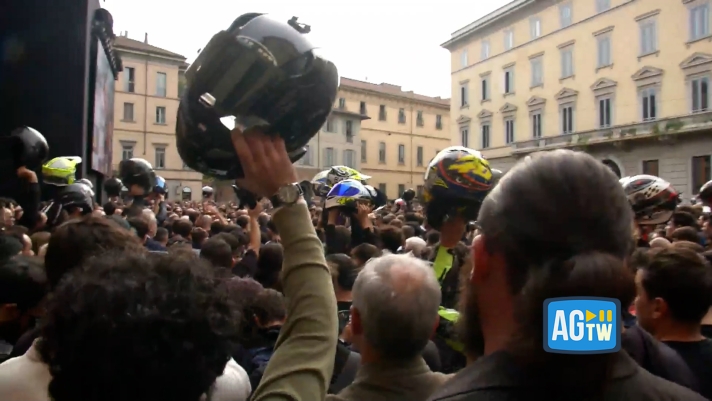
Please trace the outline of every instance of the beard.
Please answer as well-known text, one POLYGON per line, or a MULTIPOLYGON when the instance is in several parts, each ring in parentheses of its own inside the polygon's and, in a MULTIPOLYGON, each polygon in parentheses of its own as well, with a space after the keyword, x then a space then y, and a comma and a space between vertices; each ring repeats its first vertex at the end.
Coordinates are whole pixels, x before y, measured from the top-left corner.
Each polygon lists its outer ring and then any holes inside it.
POLYGON ((477 300, 477 289, 470 282, 470 273, 473 267, 470 258, 466 258, 467 262, 462 267, 460 279, 460 293, 458 309, 460 314, 456 326, 456 332, 458 339, 464 346, 465 352, 469 358, 474 359, 484 354, 485 344, 481 321, 480 307, 477 300))

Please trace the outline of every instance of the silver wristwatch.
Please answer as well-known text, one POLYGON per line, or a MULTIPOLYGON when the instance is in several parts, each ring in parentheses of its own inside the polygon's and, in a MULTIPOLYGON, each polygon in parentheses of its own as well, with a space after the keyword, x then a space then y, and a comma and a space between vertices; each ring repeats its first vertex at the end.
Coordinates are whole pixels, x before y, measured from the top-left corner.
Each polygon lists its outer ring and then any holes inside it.
POLYGON ((290 184, 284 185, 278 189, 277 193, 269 198, 272 204, 275 208, 283 206, 287 206, 295 204, 302 197, 303 193, 301 186, 297 183, 290 184))

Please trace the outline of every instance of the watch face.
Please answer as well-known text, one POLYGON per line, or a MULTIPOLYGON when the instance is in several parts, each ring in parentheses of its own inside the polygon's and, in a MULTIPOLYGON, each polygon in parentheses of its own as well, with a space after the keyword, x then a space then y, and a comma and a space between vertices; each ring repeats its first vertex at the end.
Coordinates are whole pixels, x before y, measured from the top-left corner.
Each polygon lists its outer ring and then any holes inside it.
POLYGON ((288 204, 293 203, 297 201, 299 196, 299 191, 296 185, 287 185, 280 188, 278 192, 278 195, 281 201, 288 204))

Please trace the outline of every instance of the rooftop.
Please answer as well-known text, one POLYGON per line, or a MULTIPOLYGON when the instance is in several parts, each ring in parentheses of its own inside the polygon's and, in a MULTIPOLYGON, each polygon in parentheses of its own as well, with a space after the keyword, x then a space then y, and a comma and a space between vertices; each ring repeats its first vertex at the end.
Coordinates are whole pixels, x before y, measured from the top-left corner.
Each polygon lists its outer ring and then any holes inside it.
POLYGON ((505 5, 458 30, 452 33, 450 39, 442 44, 440 45, 445 48, 449 48, 453 44, 467 36, 472 34, 496 21, 500 18, 510 14, 538 0, 513 0, 505 5))
POLYGON ((187 59, 182 55, 148 44, 147 37, 147 33, 144 42, 128 38, 125 33, 115 37, 114 46, 120 50, 132 50, 160 56, 173 58, 181 60, 187 59))
POLYGON ((401 86, 385 83, 378 84, 341 77, 340 82, 340 87, 347 89, 353 89, 365 91, 376 92, 374 93, 397 97, 423 103, 432 103, 449 108, 450 104, 450 99, 443 99, 440 97, 433 97, 417 94, 412 91, 403 91, 401 86))

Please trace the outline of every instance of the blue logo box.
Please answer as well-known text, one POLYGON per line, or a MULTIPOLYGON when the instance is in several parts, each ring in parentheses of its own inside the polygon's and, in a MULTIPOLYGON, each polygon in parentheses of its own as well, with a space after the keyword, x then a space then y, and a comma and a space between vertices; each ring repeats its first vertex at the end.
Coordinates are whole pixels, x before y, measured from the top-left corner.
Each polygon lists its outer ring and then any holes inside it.
POLYGON ((584 297, 548 298, 544 303, 544 315, 543 319, 544 331, 543 346, 546 352, 566 354, 596 354, 611 353, 619 351, 621 346, 621 306, 619 300, 610 298, 584 297))

